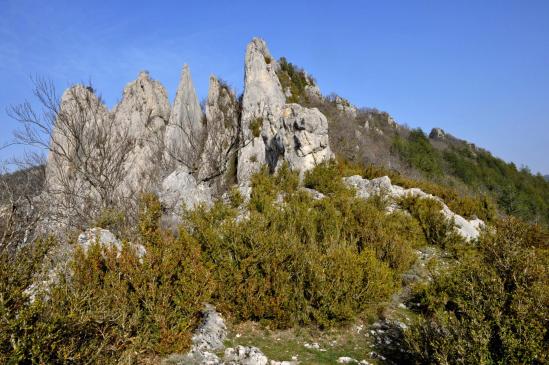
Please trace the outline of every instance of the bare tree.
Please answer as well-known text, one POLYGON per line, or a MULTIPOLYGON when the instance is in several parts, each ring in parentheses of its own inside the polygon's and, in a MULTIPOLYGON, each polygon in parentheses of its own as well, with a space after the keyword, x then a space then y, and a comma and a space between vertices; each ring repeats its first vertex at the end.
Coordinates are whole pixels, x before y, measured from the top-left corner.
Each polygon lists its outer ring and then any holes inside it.
POLYGON ((38 77, 34 82, 34 94, 41 107, 40 113, 28 102, 10 107, 7 114, 22 124, 22 129, 15 132, 15 139, 13 143, 42 148, 49 152, 46 170, 46 187, 50 208, 55 208, 48 212, 50 219, 61 219, 64 223, 75 224, 83 224, 96 215, 103 209, 118 204, 117 188, 126 175, 128 167, 125 163, 128 155, 133 147, 133 140, 129 136, 127 128, 120 128, 115 124, 113 115, 107 110, 100 97, 96 96, 91 86, 76 85, 70 88, 59 98, 52 82, 38 77))
POLYGON ((14 172, 9 171, 5 162, 0 168, 0 253, 6 250, 12 251, 18 247, 27 243, 31 240, 38 221, 40 217, 38 203, 36 196, 41 190, 44 183, 44 176, 45 168, 44 164, 37 163, 36 165, 18 170, 14 172))

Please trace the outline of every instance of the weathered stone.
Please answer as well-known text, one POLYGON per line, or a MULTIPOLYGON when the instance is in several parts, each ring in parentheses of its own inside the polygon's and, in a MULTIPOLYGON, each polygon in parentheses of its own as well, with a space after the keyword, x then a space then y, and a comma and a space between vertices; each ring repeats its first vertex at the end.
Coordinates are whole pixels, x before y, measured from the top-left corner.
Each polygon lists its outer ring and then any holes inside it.
POLYGON ((329 146, 328 127, 328 123, 326 117, 316 108, 311 109, 305 108, 297 104, 288 104, 282 110, 280 123, 281 127, 275 139, 280 144, 270 153, 276 156, 277 151, 279 153, 277 162, 275 166, 279 165, 279 161, 284 161, 288 162, 290 168, 298 171, 302 173, 311 169, 318 164, 333 158, 333 154, 329 146))
POLYGON ((181 166, 174 171, 162 181, 161 187, 159 195, 161 201, 168 211, 177 216, 180 214, 183 208, 187 208, 191 209, 200 204, 212 205, 212 198, 210 188, 205 184, 199 184, 186 167, 181 166))
POLYGON ((121 102, 117 105, 114 111, 114 117, 118 128, 128 131, 130 136, 134 141, 134 147, 127 157, 125 164, 128 172, 121 185, 121 196, 131 196, 138 192, 152 189, 161 173, 159 161, 162 161, 163 149, 163 135, 170 116, 170 108, 166 90, 158 81, 152 80, 147 72, 141 72, 136 80, 128 84, 125 88, 121 102))
POLYGON ((225 172, 231 172, 228 165, 236 159, 238 137, 237 135, 239 119, 239 107, 237 98, 234 92, 224 83, 219 81, 215 76, 211 76, 206 107, 207 135, 203 153, 202 153, 198 176, 198 181, 216 179, 217 185, 221 185, 224 180, 234 180, 235 176, 226 176, 225 172))
POLYGON ((266 46, 265 42, 256 38, 248 45, 246 57, 245 76, 245 87, 242 105, 242 114, 243 146, 239 154, 238 173, 238 183, 245 183, 263 165, 267 163, 271 171, 275 171, 283 161, 287 161, 291 168, 298 170, 302 173, 319 163, 334 158, 329 146, 327 130, 328 124, 326 118, 316 109, 309 109, 296 104, 285 104, 286 98, 276 74, 277 65, 273 60, 266 46))
MULTIPOLYGON (((456 231, 464 238, 468 240, 479 238, 480 231, 484 225, 483 221, 479 219, 468 220, 450 210, 440 198, 422 191, 421 189, 415 188, 406 189, 397 185, 392 185, 389 177, 385 176, 371 180, 365 179, 357 175, 355 176, 347 177, 343 179, 345 184, 355 189, 357 196, 367 199, 375 195, 382 195, 391 197, 394 200, 406 196, 411 196, 420 198, 433 199, 441 203, 442 207, 441 212, 447 219, 454 221, 456 231)), ((393 206, 389 205, 390 211, 394 210, 393 206)))
POLYGON ((430 133, 429 136, 429 138, 434 139, 441 140, 445 138, 446 136, 446 134, 443 129, 439 128, 433 128, 430 133))
POLYGON ((181 165, 182 162, 189 167, 193 166, 199 162, 199 158, 203 148, 204 130, 202 110, 193 84, 189 66, 184 64, 169 121, 164 137, 165 150, 165 158, 170 167, 181 165))
POLYGON ((224 358, 225 364, 230 365, 268 365, 268 359, 258 348, 254 347, 237 346, 236 348, 229 348, 225 350, 224 358))

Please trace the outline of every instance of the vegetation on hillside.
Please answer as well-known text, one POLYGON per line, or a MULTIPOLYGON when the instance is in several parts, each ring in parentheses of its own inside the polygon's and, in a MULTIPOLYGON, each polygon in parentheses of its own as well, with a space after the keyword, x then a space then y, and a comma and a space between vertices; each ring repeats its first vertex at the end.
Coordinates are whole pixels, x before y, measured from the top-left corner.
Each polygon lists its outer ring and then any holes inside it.
MULTIPOLYGON (((227 203, 218 202, 211 208, 202 207, 188 212, 177 232, 162 228, 160 221, 162 207, 154 195, 148 194, 142 197, 137 232, 127 237, 147 248, 143 258, 126 242, 121 252, 96 245, 87 251, 76 249, 66 272, 60 272, 48 290, 35 293, 32 301, 28 289, 40 269, 42 258, 59 244, 53 239, 44 239, 15 253, 3 251, 0 258, 0 363, 78 363, 85 360, 97 363, 132 363, 138 359, 153 362, 165 354, 185 351, 198 320, 203 302, 211 302, 234 322, 257 321, 274 329, 308 325, 324 328, 341 325, 359 318, 374 318, 401 286, 401 275, 415 262, 415 248, 432 244, 460 255, 450 274, 436 277, 435 284, 416 294, 422 304, 417 325, 412 327, 406 341, 409 350, 418 363, 436 362, 439 352, 451 363, 460 362, 463 345, 467 354, 482 359, 511 359, 508 364, 531 358, 543 364, 543 351, 547 349, 547 291, 547 236, 543 229, 514 221, 497 223, 497 235, 486 233, 477 245, 466 245, 454 232, 451 223, 440 216, 436 202, 423 199, 401 201, 402 206, 412 215, 399 211, 387 214, 383 198, 359 199, 342 182, 340 177, 358 172, 358 166, 332 163, 320 165, 305 175, 304 185, 322 192, 327 196, 317 201, 299 186, 298 174, 284 167, 273 177, 266 169, 253 177, 251 198, 247 204, 235 189, 227 203), (464 283, 470 283, 478 295, 471 296, 464 283), (454 341, 461 334, 470 332, 469 337, 454 341), (499 346, 501 352, 492 354, 495 344, 499 346)), ((108 214, 102 224, 125 224, 118 214, 108 214), (117 217, 113 223, 107 217, 117 217)))

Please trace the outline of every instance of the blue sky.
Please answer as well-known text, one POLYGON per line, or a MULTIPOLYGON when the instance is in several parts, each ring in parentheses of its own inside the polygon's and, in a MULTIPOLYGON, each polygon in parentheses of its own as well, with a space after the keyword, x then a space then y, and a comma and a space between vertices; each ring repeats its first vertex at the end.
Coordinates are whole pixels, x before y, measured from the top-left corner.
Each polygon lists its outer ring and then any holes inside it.
MULTIPOLYGON (((11 140, 11 130, 17 126, 3 113, 6 107, 31 97, 30 75, 40 75, 52 79, 60 91, 72 83, 91 80, 111 108, 120 99, 124 85, 136 78, 139 70, 149 70, 152 77, 162 82, 173 100, 182 65, 188 62, 200 97, 207 95, 208 76, 213 73, 226 80, 240 92, 243 84, 243 63, 246 43, 254 36, 265 38, 274 57, 285 56, 314 75, 324 93, 337 92, 358 106, 376 107, 392 114, 398 122, 429 131, 433 127, 440 127, 460 138, 468 140, 519 166, 528 164, 534 172, 549 174, 549 1, 221 1, 57 1, 0 0, 0 143, 11 140)), ((0 159, 21 153, 19 148, 0 151, 0 159)))

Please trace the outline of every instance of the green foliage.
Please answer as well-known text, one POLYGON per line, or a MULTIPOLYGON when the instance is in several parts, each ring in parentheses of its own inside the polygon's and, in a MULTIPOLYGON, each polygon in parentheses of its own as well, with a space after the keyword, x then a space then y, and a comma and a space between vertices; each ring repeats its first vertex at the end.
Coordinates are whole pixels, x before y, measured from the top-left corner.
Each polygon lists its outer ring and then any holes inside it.
POLYGON ((441 211, 442 207, 441 203, 434 199, 428 198, 420 198, 412 196, 406 196, 400 200, 399 204, 402 208, 407 210, 419 223, 422 229, 428 243, 434 245, 438 246, 444 249, 454 246, 462 241, 459 235, 454 228, 454 222, 446 217, 441 211))
MULTIPOLYGON (((77 249, 70 265, 70 276, 59 275, 57 283, 31 303, 23 291, 30 282, 29 277, 41 260, 34 255, 32 263, 20 277, 22 282, 14 285, 13 278, 2 275, 0 297, 0 363, 81 363, 85 362, 102 363, 133 363, 150 355, 184 351, 189 346, 191 332, 197 322, 204 301, 209 300, 213 282, 202 262, 200 245, 182 229, 177 237, 160 229, 158 225, 158 201, 152 196, 145 196, 142 205, 140 223, 140 242, 146 247, 146 253, 141 259, 130 245, 124 244, 122 252, 93 245, 87 252, 77 249)), ((12 262, 9 268, 3 261, 1 273, 13 272, 26 259, 22 257, 12 262)))
POLYGON ((442 175, 442 169, 441 160, 438 153, 434 149, 426 135, 425 135, 421 129, 413 129, 407 138, 396 136, 393 142, 392 148, 392 152, 400 156, 410 166, 420 171, 429 177, 433 177, 442 175))
POLYGON ((350 193, 350 191, 344 184, 341 179, 341 171, 340 167, 341 165, 334 161, 330 161, 318 165, 313 169, 305 173, 304 182, 305 187, 317 190, 322 193, 329 195, 333 194, 350 193))
POLYGON ((238 320, 268 321, 274 326, 283 328, 298 324, 314 323, 325 326, 352 319, 369 308, 385 301, 398 288, 399 280, 398 274, 409 267, 414 258, 412 246, 424 244, 421 231, 413 219, 402 214, 386 214, 383 208, 372 202, 357 198, 333 184, 342 179, 334 165, 319 165, 311 173, 315 182, 314 187, 325 186, 329 197, 316 201, 297 188, 298 175, 283 167, 274 177, 265 170, 253 177, 248 220, 235 221, 236 211, 227 205, 218 204, 208 211, 202 209, 191 212, 187 219, 191 231, 200 244, 217 285, 213 298, 218 307, 238 320), (327 185, 326 175, 333 185, 327 185))
POLYGON ((293 64, 288 62, 283 56, 279 61, 280 69, 276 72, 283 90, 290 90, 291 95, 287 97, 287 103, 296 103, 304 105, 308 104, 308 98, 304 89, 309 85, 309 81, 304 71, 293 64))
POLYGON ((443 364, 473 363, 478 364, 543 364, 549 362, 549 320, 546 315, 549 311, 549 243, 547 233, 538 227, 525 224, 513 218, 498 222, 493 232, 486 232, 479 242, 477 249, 473 248, 462 254, 457 264, 450 270, 436 274, 432 285, 421 289, 415 295, 420 304, 420 319, 406 334, 406 345, 414 363, 443 364))
POLYGON ((509 164, 492 156, 489 152, 477 149, 473 151, 468 147, 454 147, 444 151, 444 158, 449 167, 449 172, 457 176, 469 186, 474 189, 487 191, 497 202, 498 206, 504 213, 514 215, 528 221, 549 224, 549 183, 540 175, 533 176, 528 169, 518 170, 513 163, 509 164))
POLYGON ((249 127, 254 137, 259 137, 261 132, 261 130, 263 123, 263 118, 259 117, 258 118, 254 118, 250 123, 249 127))

